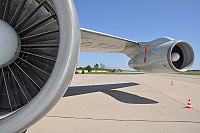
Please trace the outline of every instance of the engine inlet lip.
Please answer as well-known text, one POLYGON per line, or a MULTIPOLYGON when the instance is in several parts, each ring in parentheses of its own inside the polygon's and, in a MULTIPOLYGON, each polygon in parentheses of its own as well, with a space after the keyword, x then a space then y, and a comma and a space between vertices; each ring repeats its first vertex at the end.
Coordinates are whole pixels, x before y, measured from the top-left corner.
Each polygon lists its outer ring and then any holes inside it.
POLYGON ((194 61, 194 52, 192 48, 187 42, 181 40, 179 41, 174 41, 174 43, 172 43, 168 50, 167 57, 168 63, 171 69, 175 71, 176 72, 184 72, 190 69, 191 68, 194 61), (182 45, 183 45, 188 48, 188 49, 190 53, 189 53, 191 58, 190 59, 189 63, 187 65, 180 69, 178 69, 173 65, 171 57, 171 54, 174 47, 180 43, 182 43, 182 45))

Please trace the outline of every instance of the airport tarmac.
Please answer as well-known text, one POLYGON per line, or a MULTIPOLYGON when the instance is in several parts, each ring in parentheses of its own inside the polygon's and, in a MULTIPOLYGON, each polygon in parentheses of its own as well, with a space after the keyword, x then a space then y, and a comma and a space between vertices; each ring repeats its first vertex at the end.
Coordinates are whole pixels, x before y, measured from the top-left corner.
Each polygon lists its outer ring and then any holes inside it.
POLYGON ((83 75, 79 74, 75 75, 67 92, 54 108, 42 119, 30 128, 28 129, 27 133, 103 133, 140 133, 144 132, 151 133, 189 133, 187 132, 196 133, 200 133, 200 76, 195 76, 172 74, 159 74, 119 75, 113 74, 103 75, 93 75, 87 74, 83 75), (187 102, 190 97, 193 109, 186 108, 187 102), (174 85, 170 85, 173 79, 174 85))

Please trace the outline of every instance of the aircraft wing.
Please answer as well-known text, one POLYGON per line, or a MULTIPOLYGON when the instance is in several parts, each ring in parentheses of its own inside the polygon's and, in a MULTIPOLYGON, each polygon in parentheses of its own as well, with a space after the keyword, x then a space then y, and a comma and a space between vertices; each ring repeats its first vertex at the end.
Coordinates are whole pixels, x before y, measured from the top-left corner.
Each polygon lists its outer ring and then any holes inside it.
POLYGON ((110 35, 94 31, 86 29, 81 28, 81 44, 80 48, 81 52, 100 52, 117 53, 125 53, 126 50, 131 48, 133 49, 135 48, 136 49, 138 48, 139 44, 140 43, 129 40, 125 39, 110 35))

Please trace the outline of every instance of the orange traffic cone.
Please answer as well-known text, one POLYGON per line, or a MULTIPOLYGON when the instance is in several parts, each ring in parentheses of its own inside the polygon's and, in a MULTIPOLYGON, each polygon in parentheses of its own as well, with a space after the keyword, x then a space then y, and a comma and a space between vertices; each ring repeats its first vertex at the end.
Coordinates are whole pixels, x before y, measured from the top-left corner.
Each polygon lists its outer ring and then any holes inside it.
POLYGON ((187 108, 192 108, 191 100, 189 99, 187 104, 187 108))
POLYGON ((174 85, 174 83, 172 79, 171 85, 174 85))

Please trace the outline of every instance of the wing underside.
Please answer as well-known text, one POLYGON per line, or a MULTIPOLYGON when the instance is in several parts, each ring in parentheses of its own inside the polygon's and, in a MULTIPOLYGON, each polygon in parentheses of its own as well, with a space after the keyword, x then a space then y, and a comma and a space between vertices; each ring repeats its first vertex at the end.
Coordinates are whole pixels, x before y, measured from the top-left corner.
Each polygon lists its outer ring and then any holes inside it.
POLYGON ((138 47, 139 43, 137 42, 136 42, 121 38, 106 34, 98 32, 85 29, 81 28, 81 48, 81 52, 100 52, 117 53, 122 53, 131 47, 134 48, 138 47))

